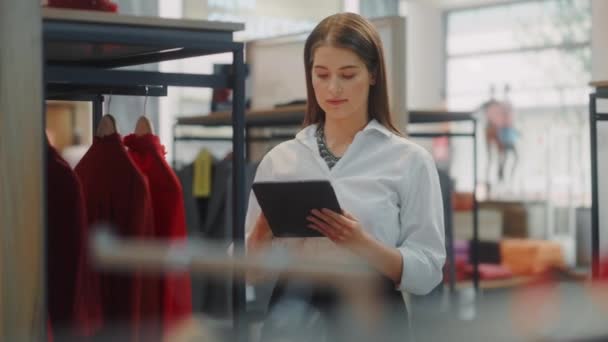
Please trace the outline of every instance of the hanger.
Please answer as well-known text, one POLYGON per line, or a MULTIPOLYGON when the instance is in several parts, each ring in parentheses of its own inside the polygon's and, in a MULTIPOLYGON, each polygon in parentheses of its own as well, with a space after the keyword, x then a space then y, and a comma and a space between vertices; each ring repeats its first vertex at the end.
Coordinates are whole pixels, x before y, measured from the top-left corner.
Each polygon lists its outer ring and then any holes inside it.
POLYGON ((104 115, 98 124, 96 132, 96 137, 102 137, 117 133, 118 132, 115 119, 111 114, 109 114, 110 110, 111 98, 112 98, 110 94, 108 101, 107 108, 108 106, 108 114, 104 115))
POLYGON ((154 134, 153 127, 146 115, 146 109, 148 97, 148 86, 146 86, 145 89, 145 96, 143 114, 144 115, 140 116, 136 123, 135 129, 135 133, 137 136, 141 136, 147 134, 154 134))

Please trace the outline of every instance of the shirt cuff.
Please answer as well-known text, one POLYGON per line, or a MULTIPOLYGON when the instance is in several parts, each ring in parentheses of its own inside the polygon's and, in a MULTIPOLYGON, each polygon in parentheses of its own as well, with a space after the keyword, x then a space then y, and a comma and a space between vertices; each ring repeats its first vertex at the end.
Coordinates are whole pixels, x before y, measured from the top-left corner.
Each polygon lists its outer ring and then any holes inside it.
POLYGON ((401 280, 398 285, 398 289, 403 291, 403 290, 416 295, 423 295, 427 294, 441 282, 443 276, 441 268, 438 271, 430 259, 422 253, 414 251, 406 246, 403 246, 398 248, 398 249, 402 256, 402 269, 401 280))

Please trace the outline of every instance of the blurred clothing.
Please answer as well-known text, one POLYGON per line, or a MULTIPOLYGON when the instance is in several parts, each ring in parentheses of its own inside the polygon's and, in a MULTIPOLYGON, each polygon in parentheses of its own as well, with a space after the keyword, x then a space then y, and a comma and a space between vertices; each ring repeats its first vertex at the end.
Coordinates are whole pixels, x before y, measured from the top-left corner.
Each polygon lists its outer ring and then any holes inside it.
MULTIPOLYGON (((84 327, 77 327, 78 322, 85 322, 85 327, 93 320, 99 319, 99 311, 95 312, 97 305, 85 306, 83 302, 76 302, 77 285, 89 281, 85 278, 92 276, 87 252, 87 242, 88 230, 82 186, 76 174, 54 148, 48 145, 47 152, 47 246, 47 275, 46 280, 47 306, 49 318, 48 324, 57 332, 55 340, 60 341, 75 339, 76 331, 80 331, 84 327), (77 313, 81 315, 77 320, 77 313)), ((92 287, 87 289, 93 298, 99 295, 95 292, 96 288, 92 287)))
MULTIPOLYGON (((139 136, 132 134, 124 137, 124 142, 132 159, 141 172, 146 176, 150 190, 155 228, 154 237, 160 240, 177 243, 186 242, 187 237, 184 204, 182 188, 175 174, 165 159, 166 150, 157 136, 150 134, 139 136)), ((192 300, 190 278, 189 272, 164 275, 161 280, 162 285, 160 295, 163 317, 163 328, 165 332, 177 323, 192 315, 192 300)))
MULTIPOLYGON (((104 223, 110 224, 114 233, 120 237, 150 239, 155 236, 151 197, 145 177, 137 168, 127 153, 119 134, 115 133, 104 137, 95 137, 92 145, 75 169, 83 185, 89 225, 104 223)), ((101 335, 110 335, 113 341, 153 341, 161 339, 157 324, 161 317, 160 288, 157 278, 136 272, 126 273, 101 271, 97 273, 101 294, 102 312, 104 324, 101 335)), ((85 297, 84 301, 91 301, 95 299, 85 297)))

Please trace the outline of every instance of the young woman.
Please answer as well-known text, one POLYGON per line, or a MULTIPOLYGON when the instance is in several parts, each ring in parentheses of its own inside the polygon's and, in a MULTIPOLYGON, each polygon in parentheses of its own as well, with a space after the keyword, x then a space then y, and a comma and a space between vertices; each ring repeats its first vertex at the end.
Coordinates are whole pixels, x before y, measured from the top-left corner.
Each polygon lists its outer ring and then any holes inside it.
MULTIPOLYGON (((350 13, 341 13, 325 18, 312 32, 305 43, 304 56, 307 87, 307 108, 303 130, 298 133, 295 139, 282 143, 269 152, 260 163, 255 181, 275 181, 327 179, 331 181, 343 211, 341 215, 325 209, 311 211, 309 216, 310 228, 320 232, 329 239, 305 239, 297 242, 298 248, 305 248, 308 243, 317 251, 321 248, 332 249, 344 249, 367 261, 387 281, 382 297, 386 307, 390 309, 391 335, 402 342, 407 334, 407 312, 400 291, 407 291, 414 294, 427 294, 441 281, 445 254, 442 200, 437 171, 431 156, 422 148, 403 137, 391 121, 387 91, 387 83, 382 44, 378 33, 369 21, 358 15, 350 13)), ((282 282, 274 290, 270 306, 270 318, 275 307, 287 298, 300 297, 322 312, 333 312, 338 301, 336 294, 310 287, 305 291, 290 291, 288 285, 282 282)), ((258 249, 274 241, 273 236, 253 194, 250 199, 246 222, 248 231, 247 244, 249 251, 258 249)))

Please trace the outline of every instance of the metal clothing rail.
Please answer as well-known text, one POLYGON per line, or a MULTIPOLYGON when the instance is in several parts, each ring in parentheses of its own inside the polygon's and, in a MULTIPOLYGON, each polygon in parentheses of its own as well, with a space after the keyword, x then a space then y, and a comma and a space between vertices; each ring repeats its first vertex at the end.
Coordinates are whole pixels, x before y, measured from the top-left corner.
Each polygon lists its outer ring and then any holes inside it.
POLYGON ((597 125, 598 121, 608 121, 608 113, 597 113, 597 99, 608 99, 608 82, 595 82, 591 84, 595 88, 595 92, 590 94, 589 110, 590 116, 590 128, 591 170, 591 184, 592 196, 591 225, 592 259, 592 279, 599 279, 600 252, 599 205, 599 192, 598 188, 599 184, 598 165, 598 134, 597 125))
POLYGON ((360 281, 377 281, 379 275, 370 267, 361 263, 355 258, 338 258, 323 255, 307 256, 290 252, 284 248, 271 246, 253 255, 236 257, 227 250, 224 244, 202 239, 190 239, 186 242, 143 241, 136 239, 121 238, 110 232, 110 226, 96 226, 91 241, 93 262, 104 269, 121 270, 136 270, 160 274, 176 271, 188 271, 196 273, 224 276, 234 275, 236 270, 240 279, 247 278, 247 273, 273 273, 285 277, 294 278, 331 286, 357 286, 360 281))
MULTIPOLYGON (((242 24, 140 17, 85 11, 50 9, 43 9, 44 70, 46 99, 55 99, 89 101, 93 103, 94 122, 98 122, 102 113, 103 94, 145 96, 166 96, 168 86, 220 88, 228 87, 233 89, 234 106, 229 124, 233 129, 233 203, 234 217, 232 239, 238 253, 243 250, 244 242, 245 202, 245 161, 244 157, 245 93, 244 44, 233 41, 233 33, 244 28, 242 24), (233 73, 231 77, 211 75, 166 73, 119 68, 226 52, 233 53, 233 73)), ((232 290, 233 302, 233 324, 236 341, 248 341, 245 308, 245 284, 241 281, 234 281, 232 290)))
MULTIPOLYGON (((423 111, 413 110, 408 112, 409 124, 425 124, 449 122, 470 122, 474 125, 472 131, 463 133, 457 132, 412 132, 407 136, 419 138, 448 137, 461 138, 470 138, 473 145, 473 180, 474 188, 472 192, 473 202, 473 237, 472 241, 473 285, 476 291, 479 287, 479 233, 478 202, 476 194, 476 186, 478 177, 477 170, 477 121, 471 113, 461 112, 423 111)), ((255 136, 250 133, 253 128, 290 127, 299 127, 303 121, 305 106, 292 106, 268 110, 249 111, 246 115, 247 119, 245 139, 248 158, 251 142, 265 142, 282 141, 294 138, 293 134, 278 134, 255 136)), ((229 141, 231 137, 206 136, 199 134, 181 134, 176 130, 180 127, 194 126, 205 127, 219 127, 228 125, 231 117, 226 111, 219 113, 213 113, 205 116, 185 117, 179 118, 173 128, 173 165, 176 166, 176 146, 178 141, 229 141)), ((451 293, 455 293, 455 269, 453 245, 453 234, 450 221, 447 226, 446 237, 447 260, 450 266, 449 272, 450 276, 449 285, 451 293)))

